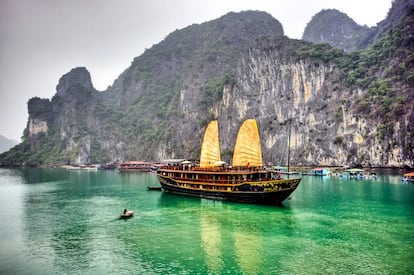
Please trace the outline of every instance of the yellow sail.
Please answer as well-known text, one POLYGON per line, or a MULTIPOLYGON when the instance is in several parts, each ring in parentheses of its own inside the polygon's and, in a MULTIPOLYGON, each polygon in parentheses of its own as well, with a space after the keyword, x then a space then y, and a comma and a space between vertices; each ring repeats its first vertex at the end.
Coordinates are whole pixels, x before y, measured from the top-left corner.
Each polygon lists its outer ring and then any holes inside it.
POLYGON ((246 166, 259 167, 263 166, 262 161, 262 154, 261 149, 260 138, 256 120, 252 119, 247 119, 249 120, 244 121, 239 130, 234 150, 232 166, 246 166))
POLYGON ((208 125, 205 132, 201 149, 200 164, 200 168, 207 168, 216 165, 216 163, 221 162, 220 155, 219 133, 218 132, 218 121, 213 119, 208 125))

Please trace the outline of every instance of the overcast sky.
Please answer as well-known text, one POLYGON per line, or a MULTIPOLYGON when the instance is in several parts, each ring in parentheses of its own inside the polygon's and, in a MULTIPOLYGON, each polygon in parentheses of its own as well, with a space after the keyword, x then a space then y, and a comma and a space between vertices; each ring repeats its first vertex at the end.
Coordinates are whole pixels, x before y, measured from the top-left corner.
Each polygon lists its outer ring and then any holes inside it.
POLYGON ((210 0, 206 1, 196 0, 0 0, 0 134, 19 141, 28 120, 27 103, 31 97, 51 98, 55 93, 59 78, 73 68, 84 65, 91 74, 93 84, 97 90, 105 90, 130 64, 134 57, 141 55, 146 48, 158 43, 174 30, 183 28, 194 23, 201 23, 215 19, 231 11, 254 10, 266 11, 282 23, 285 33, 288 37, 300 39, 306 25, 316 13, 323 9, 334 8, 344 12, 360 25, 374 26, 385 18, 393 0, 210 0))

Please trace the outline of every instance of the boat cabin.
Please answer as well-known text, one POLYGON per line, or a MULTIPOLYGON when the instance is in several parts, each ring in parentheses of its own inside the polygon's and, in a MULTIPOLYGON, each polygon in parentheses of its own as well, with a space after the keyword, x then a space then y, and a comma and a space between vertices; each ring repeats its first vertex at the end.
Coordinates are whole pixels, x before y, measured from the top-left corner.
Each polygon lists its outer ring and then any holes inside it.
POLYGON ((365 177, 364 172, 366 172, 362 169, 354 168, 352 169, 348 169, 343 172, 342 177, 344 178, 355 179, 359 178, 363 178, 365 177))
POLYGON ((331 175, 331 173, 330 169, 326 168, 314 168, 316 169, 311 169, 308 174, 308 175, 315 176, 326 176, 331 175))
POLYGON ((153 165, 153 163, 144 161, 129 161, 127 162, 121 163, 119 166, 119 170, 120 172, 131 171, 140 171, 147 172, 151 171, 151 169, 153 165))

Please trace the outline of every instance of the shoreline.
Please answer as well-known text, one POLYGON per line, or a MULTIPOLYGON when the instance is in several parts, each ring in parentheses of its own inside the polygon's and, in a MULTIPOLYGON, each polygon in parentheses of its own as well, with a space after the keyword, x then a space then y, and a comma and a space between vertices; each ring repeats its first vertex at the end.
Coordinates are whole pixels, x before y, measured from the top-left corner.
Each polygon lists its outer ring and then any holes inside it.
MULTIPOLYGON (((331 173, 342 172, 348 169, 357 168, 366 170, 367 172, 372 171, 378 170, 403 171, 409 171, 414 170, 414 167, 404 166, 400 167, 392 166, 380 166, 372 167, 357 165, 337 166, 315 165, 307 165, 305 166, 291 166, 289 170, 292 172, 296 172, 305 173, 312 169, 320 167, 330 169, 331 173)), ((44 168, 61 169, 65 169, 69 164, 50 164, 44 165, 22 164, 6 164, 0 163, 0 168, 44 168)))

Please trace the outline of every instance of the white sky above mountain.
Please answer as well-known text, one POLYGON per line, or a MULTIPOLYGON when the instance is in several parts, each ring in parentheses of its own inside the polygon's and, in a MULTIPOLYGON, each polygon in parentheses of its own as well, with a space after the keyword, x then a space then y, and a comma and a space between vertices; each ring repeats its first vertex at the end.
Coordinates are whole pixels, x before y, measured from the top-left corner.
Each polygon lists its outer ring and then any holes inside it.
POLYGON ((31 97, 51 98, 56 92, 55 88, 61 76, 76 67, 85 66, 91 74, 93 85, 99 90, 105 90, 130 64, 134 57, 141 55, 146 48, 158 43, 174 30, 183 28, 194 23, 201 23, 215 19, 231 11, 258 10, 267 12, 283 24, 285 35, 291 38, 300 39, 307 24, 315 14, 323 9, 334 8, 345 13, 360 25, 374 26, 385 18, 393 0, 222 0, 212 0, 206 1, 188 0, 57 0, 0 0, 0 134, 19 141, 28 120, 27 103, 31 97))

